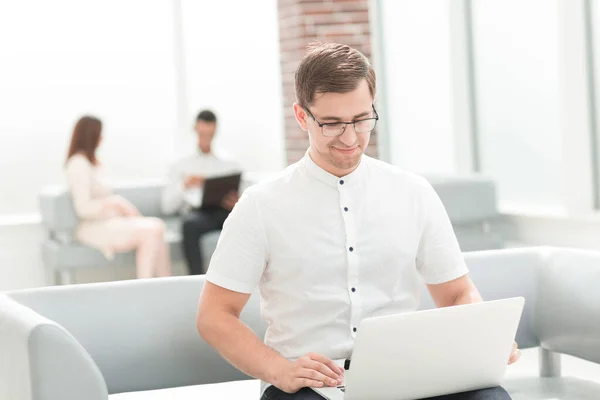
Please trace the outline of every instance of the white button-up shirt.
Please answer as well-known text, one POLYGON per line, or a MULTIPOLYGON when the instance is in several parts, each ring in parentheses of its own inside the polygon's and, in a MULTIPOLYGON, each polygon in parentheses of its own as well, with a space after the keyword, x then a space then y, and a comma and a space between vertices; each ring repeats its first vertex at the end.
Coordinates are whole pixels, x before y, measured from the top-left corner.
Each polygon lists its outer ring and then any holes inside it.
POLYGON ((419 306, 420 276, 429 284, 438 284, 459 278, 468 272, 446 211, 431 185, 425 179, 364 155, 358 168, 345 177, 339 178, 318 167, 307 154, 301 161, 288 167, 274 179, 248 188, 225 223, 219 242, 210 264, 206 280, 227 289, 250 294, 257 286, 260 290, 262 315, 268 324, 264 342, 285 357, 294 360, 309 352, 320 353, 332 359, 350 358, 360 320, 369 317, 413 311, 419 306))

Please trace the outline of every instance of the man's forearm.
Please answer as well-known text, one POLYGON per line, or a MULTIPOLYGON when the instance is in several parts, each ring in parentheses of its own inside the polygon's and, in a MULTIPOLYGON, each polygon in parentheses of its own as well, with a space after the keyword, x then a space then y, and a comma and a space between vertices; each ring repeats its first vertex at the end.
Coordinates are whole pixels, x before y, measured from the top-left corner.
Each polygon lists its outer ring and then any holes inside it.
POLYGON ((284 367, 288 365, 289 361, 267 346, 256 336, 254 332, 233 315, 227 313, 223 313, 216 317, 205 319, 204 323, 199 323, 198 330, 205 341, 213 347, 229 362, 238 369, 250 376, 278 386, 278 373, 284 367))
POLYGON ((179 210, 183 204, 184 201, 183 196, 183 185, 180 183, 168 183, 164 190, 161 201, 161 209, 164 214, 168 215, 173 214, 179 210))

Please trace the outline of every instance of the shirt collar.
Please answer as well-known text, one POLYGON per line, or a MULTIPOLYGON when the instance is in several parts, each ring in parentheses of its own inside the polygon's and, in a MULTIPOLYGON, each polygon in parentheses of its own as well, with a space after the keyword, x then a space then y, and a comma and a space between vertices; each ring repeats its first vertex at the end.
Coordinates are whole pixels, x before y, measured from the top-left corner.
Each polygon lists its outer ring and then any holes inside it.
POLYGON ((367 156, 363 154, 360 162, 357 168, 349 174, 342 177, 338 177, 326 171, 315 163, 310 156, 308 151, 307 151, 301 162, 304 169, 305 169, 313 176, 330 186, 335 187, 341 184, 351 186, 361 181, 366 177, 368 158, 367 156))

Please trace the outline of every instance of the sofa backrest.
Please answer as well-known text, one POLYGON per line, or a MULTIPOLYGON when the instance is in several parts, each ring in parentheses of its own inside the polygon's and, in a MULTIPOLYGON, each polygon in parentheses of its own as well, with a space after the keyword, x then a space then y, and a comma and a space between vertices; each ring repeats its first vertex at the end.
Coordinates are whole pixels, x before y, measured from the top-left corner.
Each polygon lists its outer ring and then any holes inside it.
MULTIPOLYGON (((198 301, 204 282, 203 276, 142 280, 138 280, 34 289, 9 293, 11 297, 45 317, 57 322, 72 334, 91 356, 104 376, 109 393, 144 390, 246 379, 249 378, 224 361, 207 343, 202 340, 197 332, 195 321, 198 301)), ((242 314, 242 320, 262 338, 266 327, 260 318, 259 301, 255 294, 242 314)))
MULTIPOLYGON (((542 263, 539 248, 494 250, 464 253, 471 278, 485 300, 494 300, 521 296, 525 298, 525 304, 516 339, 521 348, 539 347, 539 342, 534 326, 534 318, 537 300, 537 276, 542 263)), ((428 309, 434 306, 427 290, 424 287, 422 296, 421 309, 428 309)))
POLYGON ((535 315, 538 305, 538 278, 543 262, 540 255, 540 248, 530 248, 526 249, 519 249, 497 250, 465 253, 465 259, 470 271, 471 278, 480 291, 484 300, 494 300, 520 296, 525 298, 525 305, 517 333, 516 340, 520 347, 524 349, 539 346, 539 339, 535 327, 535 315))
MULTIPOLYGON (((469 268, 471 277, 486 301, 517 296, 525 297, 525 307, 516 338, 521 348, 535 347, 540 346, 550 351, 567 354, 600 364, 600 252, 584 250, 561 248, 540 247, 536 248, 497 250, 465 253, 465 259, 469 268)), ((425 288, 421 308, 425 309, 434 306, 425 288)))
MULTIPOLYGON (((57 234, 70 234, 77 225, 78 220, 69 190, 63 186, 50 186, 44 188, 39 195, 39 202, 42 219, 44 225, 48 230, 57 234)), ((123 196, 133 203, 140 211, 144 216, 162 216, 161 207, 161 198, 164 185, 162 182, 141 182, 133 184, 123 184, 119 185, 114 188, 115 193, 123 196)))
POLYGON ((463 224, 470 223, 474 221, 489 220, 496 218, 498 215, 496 189, 495 183, 492 179, 482 176, 475 175, 471 176, 441 176, 432 175, 425 176, 435 189, 438 195, 442 200, 448 214, 454 224, 463 224))
MULTIPOLYGON (((66 186, 48 186, 43 188, 39 195, 39 204, 43 225, 57 238, 65 237, 70 238, 79 221, 76 214, 70 192, 66 186)), ((114 186, 114 193, 123 196, 135 205, 144 216, 165 217, 161 209, 161 200, 165 182, 154 180, 136 182, 122 183, 114 186)), ((244 174, 240 186, 241 191, 255 183, 258 175, 254 174, 244 174)))
POLYGON ((496 186, 493 180, 481 175, 461 176, 440 176, 430 175, 425 177, 432 185, 440 198, 452 223, 456 236, 463 251, 473 251, 491 249, 499 249, 505 247, 502 232, 496 228, 499 215, 497 205, 496 186))

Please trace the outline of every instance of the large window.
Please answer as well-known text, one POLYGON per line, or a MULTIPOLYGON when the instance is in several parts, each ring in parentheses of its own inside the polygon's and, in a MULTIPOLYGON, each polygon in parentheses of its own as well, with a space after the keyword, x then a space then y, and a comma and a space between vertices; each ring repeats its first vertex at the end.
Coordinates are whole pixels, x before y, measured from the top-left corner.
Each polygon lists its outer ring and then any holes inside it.
POLYGON ((505 0, 500 2, 472 1, 472 8, 476 101, 476 116, 478 124, 479 154, 482 172, 494 178, 498 184, 501 205, 551 207, 561 205, 561 138, 559 106, 558 51, 558 0, 505 0))
POLYGON ((72 0, 0 1, 0 216, 37 212, 37 194, 43 185, 63 183, 64 159, 73 125, 80 116, 87 113, 100 117, 104 123, 104 139, 99 156, 112 180, 130 180, 163 178, 180 139, 187 137, 192 142, 193 117, 199 108, 210 107, 222 118, 217 146, 238 159, 246 169, 264 171, 283 167, 283 138, 276 9, 275 0, 257 2, 237 1, 231 13, 231 2, 183 1, 185 68, 177 64, 173 1, 112 0, 82 1, 72 0), (186 71, 188 107, 176 89, 178 77, 186 71), (177 132, 181 122, 180 107, 188 108, 185 132, 177 132))
POLYGON ((592 42, 588 44, 588 49, 591 53, 590 59, 592 68, 590 77, 593 82, 592 92, 594 96, 594 107, 591 111, 594 118, 594 132, 592 132, 593 137, 591 142, 595 147, 592 152, 592 165, 595 170, 592 174, 595 180, 595 188, 594 186, 596 201, 594 205, 598 210, 600 207, 600 0, 591 0, 589 6, 586 10, 590 12, 590 31, 587 32, 590 37, 587 38, 592 42))
MULTIPOLYGON (((284 164, 284 139, 277 14, 276 0, 247 1, 209 1, 183 0, 183 8, 185 53, 190 122, 199 109, 206 107, 216 110, 220 119, 219 130, 215 143, 217 148, 240 161, 247 170, 266 171, 282 168, 284 164), (232 3, 236 5, 232 13, 232 3)), ((187 140, 187 146, 193 145, 187 140)))
POLYGON ((104 121, 104 140, 99 154, 109 176, 116 179, 132 179, 162 176, 172 148, 171 138, 175 119, 174 74, 172 47, 171 7, 169 2, 121 1, 98 1, 93 8, 90 3, 73 0, 0 2, 0 130, 0 164, 1 178, 0 215, 37 212, 37 192, 42 186, 63 182, 63 167, 70 134, 77 119, 86 112, 99 117, 104 121))
POLYGON ((381 15, 386 76, 386 81, 378 86, 384 91, 388 102, 386 119, 389 139, 391 162, 419 173, 433 173, 450 174, 455 172, 456 168, 451 107, 451 89, 449 9, 451 2, 444 1, 382 0, 381 5, 381 15))

